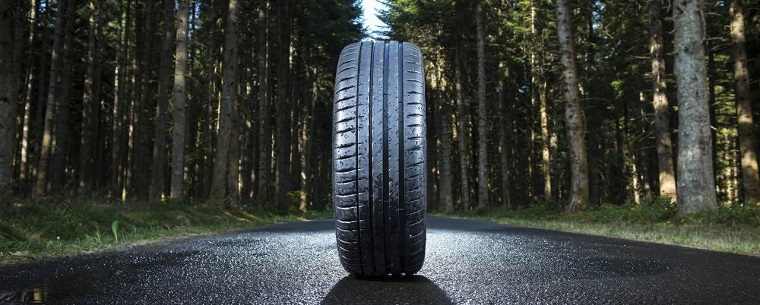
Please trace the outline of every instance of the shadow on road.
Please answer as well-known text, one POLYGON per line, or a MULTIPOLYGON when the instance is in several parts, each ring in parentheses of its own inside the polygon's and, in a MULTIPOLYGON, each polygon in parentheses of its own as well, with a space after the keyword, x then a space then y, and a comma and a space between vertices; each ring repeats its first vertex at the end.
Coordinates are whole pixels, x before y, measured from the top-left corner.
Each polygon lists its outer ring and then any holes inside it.
POLYGON ((451 300, 447 297, 444 291, 426 277, 420 275, 408 276, 410 277, 379 279, 361 279, 351 276, 346 276, 334 285, 321 304, 326 305, 351 304, 417 304, 421 305, 430 304, 453 304, 451 300))

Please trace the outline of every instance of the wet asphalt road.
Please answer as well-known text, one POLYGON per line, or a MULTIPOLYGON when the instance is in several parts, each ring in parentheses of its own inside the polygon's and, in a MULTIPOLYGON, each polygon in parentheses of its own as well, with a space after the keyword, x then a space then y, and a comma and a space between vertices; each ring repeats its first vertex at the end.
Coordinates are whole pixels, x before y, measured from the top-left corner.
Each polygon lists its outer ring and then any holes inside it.
POLYGON ((683 248, 499 225, 483 222, 429 217, 426 264, 418 275, 399 279, 369 280, 355 279, 344 272, 338 261, 331 221, 280 224, 258 230, 210 237, 179 240, 117 252, 68 258, 37 264, 0 267, 0 304, 24 304, 39 300, 46 304, 760 304, 760 258, 717 253, 683 248))

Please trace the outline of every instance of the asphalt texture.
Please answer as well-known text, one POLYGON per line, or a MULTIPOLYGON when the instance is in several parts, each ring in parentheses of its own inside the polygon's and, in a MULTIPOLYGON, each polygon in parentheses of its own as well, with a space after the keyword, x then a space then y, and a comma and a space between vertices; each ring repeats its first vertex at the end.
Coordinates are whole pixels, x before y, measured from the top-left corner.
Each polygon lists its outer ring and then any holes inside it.
POLYGON ((112 252, 58 259, 40 263, 0 267, 0 304, 23 304, 37 302, 48 304, 760 304, 760 258, 646 243, 500 225, 486 222, 428 217, 427 250, 425 265, 418 275, 398 278, 358 279, 347 274, 339 264, 332 221, 320 221, 280 224, 256 230, 208 237, 178 240, 112 252))

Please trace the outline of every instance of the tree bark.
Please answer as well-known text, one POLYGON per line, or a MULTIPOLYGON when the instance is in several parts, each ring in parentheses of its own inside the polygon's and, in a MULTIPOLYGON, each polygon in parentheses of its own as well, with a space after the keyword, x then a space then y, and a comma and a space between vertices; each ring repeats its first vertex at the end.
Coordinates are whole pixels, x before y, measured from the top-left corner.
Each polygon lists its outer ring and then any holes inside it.
POLYGON ((234 120, 233 115, 234 105, 237 101, 237 92, 236 88, 237 82, 237 33, 238 13, 239 9, 237 0, 229 0, 226 24, 224 31, 224 37, 223 76, 222 99, 220 104, 219 129, 217 137, 212 180, 211 194, 211 198, 219 200, 226 196, 226 188, 227 184, 226 177, 228 168, 229 160, 230 141, 232 141, 234 120))
POLYGON ((279 42, 279 55, 277 83, 278 88, 277 111, 277 196, 277 208, 285 210, 289 202, 288 195, 292 187, 292 183, 290 175, 291 135, 291 115, 289 82, 290 74, 290 56, 291 34, 289 8, 289 0, 280 0, 280 11, 278 17, 280 23, 279 42))
POLYGON ((82 114, 80 148, 79 181, 79 190, 80 194, 86 194, 92 187, 94 169, 95 153, 94 145, 96 133, 97 120, 94 118, 98 109, 98 98, 95 91, 95 79, 100 76, 96 75, 98 62, 98 42, 97 35, 98 29, 96 0, 89 0, 87 3, 88 14, 88 28, 87 58, 87 67, 84 85, 84 94, 82 102, 82 114))
POLYGON ((174 84, 173 88, 174 98, 174 102, 172 106, 173 125, 172 132, 172 151, 170 187, 170 199, 181 199, 185 197, 184 184, 184 162, 186 130, 186 100, 187 96, 186 89, 187 49, 187 34, 188 22, 189 0, 179 0, 176 18, 176 36, 174 78, 174 84))
POLYGON ((559 0, 557 4, 557 25, 563 71, 564 95, 566 100, 565 115, 567 134, 570 150, 571 187, 570 200, 566 208, 566 212, 573 212, 582 208, 588 203, 589 197, 588 164, 585 135, 585 114, 579 97, 575 47, 572 18, 568 0, 559 0))
POLYGON ((675 58, 674 73, 676 77, 677 93, 679 104, 679 137, 677 170, 678 174, 677 189, 679 200, 679 214, 683 215, 706 210, 717 208, 712 159, 712 142, 710 132, 710 122, 704 41, 705 37, 704 4, 702 0, 677 0, 673 4, 675 58))
POLYGON ((54 143, 51 159, 51 186, 52 191, 61 191, 65 190, 67 167, 68 163, 67 161, 72 149, 71 144, 71 130, 70 126, 71 104, 71 97, 73 66, 72 54, 74 29, 74 18, 77 8, 75 1, 69 1, 67 5, 67 21, 66 19, 62 56, 62 67, 60 84, 61 90, 56 98, 57 100, 57 108, 55 112, 54 143))
POLYGON ((458 133, 457 135, 459 139, 458 143, 459 153, 460 177, 461 183, 461 206, 466 209, 470 204, 470 199, 468 178, 469 176, 467 168, 468 164, 468 160, 467 155, 468 151, 467 142, 467 107, 463 95, 463 91, 461 77, 461 63, 460 58, 461 54, 461 50, 458 50, 457 58, 454 65, 455 81, 455 89, 457 109, 457 115, 459 120, 458 133))
MULTIPOLYGON (((438 121, 440 125, 439 134, 440 142, 439 147, 440 157, 439 161, 440 167, 440 185, 439 189, 440 195, 441 205, 446 213, 450 213, 454 212, 454 206, 452 190, 452 171, 451 167, 452 147, 452 140, 451 119, 450 104, 442 94, 441 96, 440 117, 438 121)), ((446 88, 440 84, 443 79, 442 67, 438 66, 437 69, 438 74, 439 90, 443 90, 446 88)))
POLYGON ((2 1, 0 4, 0 67, 4 67, 0 71, 0 198, 7 198, 7 194, 10 194, 13 175, 12 166, 14 152, 15 148, 16 124, 16 96, 15 79, 17 75, 14 70, 9 68, 16 65, 13 56, 14 39, 13 30, 16 16, 14 10, 15 6, 9 1, 2 1))
MULTIPOLYGON (((550 119, 548 111, 548 103, 546 91, 547 90, 543 75, 543 61, 541 39, 542 35, 541 30, 537 25, 538 13, 538 8, 535 0, 531 0, 530 5, 530 22, 531 36, 534 41, 539 43, 532 44, 530 48, 531 78, 531 98, 538 99, 538 107, 540 119, 541 147, 541 171, 544 184, 543 195, 543 200, 550 200, 552 192, 551 167, 551 153, 550 132, 549 125, 550 119)), ((535 100, 532 104, 536 104, 535 100)))
POLYGON ((53 128, 55 121, 55 113, 58 108, 57 103, 57 95, 62 62, 61 54, 63 49, 66 19, 67 13, 66 9, 68 0, 61 0, 58 4, 58 11, 56 20, 53 47, 51 54, 49 83, 47 93, 47 104, 44 119, 43 135, 40 150, 40 155, 37 170, 37 175, 33 192, 33 196, 37 197, 46 195, 48 181, 48 170, 52 149, 53 128))
POLYGON ((112 116, 112 131, 111 168, 111 198, 119 200, 123 200, 123 195, 125 180, 124 178, 125 158, 127 147, 126 143, 127 139, 124 130, 126 123, 125 119, 128 106, 127 98, 128 94, 126 87, 128 81, 127 74, 127 70, 129 55, 128 41, 130 36, 131 12, 131 0, 128 0, 123 3, 120 25, 119 49, 116 58, 116 65, 114 73, 114 96, 112 116))
POLYGON ((161 3, 150 0, 136 1, 137 8, 135 24, 135 68, 133 78, 135 78, 135 96, 132 100, 131 119, 129 129, 131 150, 130 154, 128 174, 129 179, 128 196, 140 200, 149 199, 153 160, 152 157, 155 122, 155 96, 157 92, 155 84, 156 68, 161 65, 154 60, 161 56, 156 56, 156 49, 160 50, 156 45, 155 33, 160 31, 157 13, 156 6, 161 3))
POLYGON ((656 141, 656 147, 658 159, 659 194, 662 197, 668 198, 673 201, 677 200, 676 183, 673 156, 673 146, 670 131, 670 112, 667 95, 667 87, 665 79, 665 73, 666 66, 664 56, 663 31, 662 27, 661 6, 661 0, 650 0, 649 7, 649 19, 650 41, 649 43, 653 84, 653 98, 652 103, 655 113, 654 122, 656 141))
POLYGON ((760 177, 758 173, 758 161, 755 140, 749 74, 747 61, 744 16, 744 7, 743 0, 732 0, 730 6, 730 32, 733 45, 734 69, 734 78, 736 90, 736 105, 740 154, 742 184, 746 201, 752 204, 760 203, 760 177))
POLYGON ((504 208, 512 208, 511 179, 511 168, 510 164, 511 148, 510 141, 512 127, 510 110, 504 98, 504 93, 505 87, 503 81, 500 81, 498 91, 499 99, 498 97, 497 102, 500 106, 500 113, 504 121, 500 124, 499 133, 500 158, 501 184, 502 204, 504 208))
POLYGON ((165 191, 166 181, 166 173, 168 158, 169 125, 168 114, 169 102, 170 96, 169 92, 171 85, 171 76, 170 72, 172 56, 172 42, 176 39, 175 28, 175 0, 163 0, 164 8, 163 25, 163 36, 161 40, 159 73, 158 82, 158 97, 155 118, 155 126, 153 152, 152 172, 149 196, 151 200, 160 200, 165 191))
POLYGON ((256 198, 260 206, 265 206, 271 198, 271 187, 272 137, 269 92, 268 35, 268 19, 267 17, 268 3, 264 3, 258 12, 259 24, 258 36, 259 44, 259 48, 256 55, 257 59, 257 66, 259 77, 258 104, 259 136, 259 161, 257 175, 258 187, 258 194, 256 194, 256 198))
POLYGON ((477 50, 478 96, 478 188, 478 209, 486 209, 489 203, 488 176, 488 110, 486 102, 486 86, 485 63, 485 32, 483 24, 483 13, 481 0, 476 3, 475 15, 476 20, 477 50))

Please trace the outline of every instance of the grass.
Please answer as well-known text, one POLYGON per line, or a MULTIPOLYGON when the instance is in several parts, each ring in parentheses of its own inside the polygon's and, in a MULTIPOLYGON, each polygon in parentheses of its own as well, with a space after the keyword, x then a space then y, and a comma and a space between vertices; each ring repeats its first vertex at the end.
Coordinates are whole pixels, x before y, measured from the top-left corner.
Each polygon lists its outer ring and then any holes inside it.
POLYGON ((737 204, 731 207, 722 207, 717 210, 683 217, 676 217, 676 207, 663 200, 656 200, 638 205, 604 205, 575 213, 563 213, 559 207, 550 203, 539 204, 533 207, 517 210, 500 210, 483 213, 462 213, 452 216, 483 218, 499 223, 577 233, 596 235, 633 240, 651 242, 756 256, 760 256, 760 208, 737 204))
POLYGON ((50 200, 42 202, 23 201, 13 203, 9 206, 0 208, 0 264, 16 263, 52 257, 95 252, 173 238, 219 233, 252 228, 279 222, 331 217, 331 212, 316 212, 281 214, 263 210, 251 210, 236 208, 221 208, 216 206, 178 202, 146 204, 134 206, 119 204, 105 204, 101 201, 69 200, 54 201, 50 200))
MULTIPOLYGON (((289 214, 279 214, 271 211, 230 208, 224 209, 213 205, 176 202, 135 205, 109 204, 95 200, 49 200, 41 202, 21 201, 0 208, 0 264, 14 263, 60 256, 94 252, 174 238, 219 233, 253 228, 279 222, 325 218, 333 216, 331 211, 303 212, 293 211, 289 214)), ((686 217, 676 217, 675 207, 665 201, 656 200, 638 205, 605 205, 570 214, 563 213, 557 204, 544 203, 517 210, 494 210, 481 213, 467 212, 448 216, 489 219, 499 223, 668 244, 749 255, 760 256, 760 208, 737 205, 686 217)))

